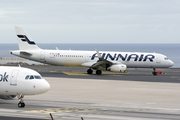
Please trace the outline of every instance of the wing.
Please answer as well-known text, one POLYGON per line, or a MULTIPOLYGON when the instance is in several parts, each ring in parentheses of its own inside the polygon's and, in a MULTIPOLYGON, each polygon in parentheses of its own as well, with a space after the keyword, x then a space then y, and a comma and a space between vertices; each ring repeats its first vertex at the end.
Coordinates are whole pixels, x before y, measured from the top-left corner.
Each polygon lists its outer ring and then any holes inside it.
POLYGON ((82 66, 91 67, 89 68, 98 69, 102 69, 103 68, 107 70, 107 68, 114 64, 121 64, 118 62, 112 62, 107 60, 103 58, 102 57, 98 50, 96 48, 96 52, 98 56, 98 60, 99 59, 97 62, 93 61, 94 62, 89 62, 82 64, 82 66))
POLYGON ((111 66, 113 63, 103 58, 102 57, 97 49, 96 48, 96 52, 98 56, 99 60, 95 63, 92 65, 92 68, 96 69, 100 67, 106 68, 107 70, 107 67, 111 66))

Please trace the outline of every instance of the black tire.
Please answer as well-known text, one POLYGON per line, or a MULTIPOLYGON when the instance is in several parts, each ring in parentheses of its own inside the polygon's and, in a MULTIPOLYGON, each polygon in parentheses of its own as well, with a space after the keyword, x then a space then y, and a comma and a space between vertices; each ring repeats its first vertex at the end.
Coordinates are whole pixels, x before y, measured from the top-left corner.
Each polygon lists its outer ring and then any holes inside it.
POLYGON ((152 72, 153 75, 157 75, 157 73, 156 72, 152 72))
POLYGON ((24 102, 20 104, 22 104, 22 107, 25 107, 25 103, 24 102))
POLYGON ((101 75, 102 73, 102 71, 101 70, 97 70, 96 73, 97 75, 101 75))
POLYGON ((22 107, 20 101, 18 104, 19 109, 20 108, 22 107))
POLYGON ((88 69, 87 72, 88 74, 92 74, 93 72, 93 70, 92 69, 88 69))
POLYGON ((23 102, 19 102, 18 105, 19 108, 21 108, 25 107, 25 103, 23 102))

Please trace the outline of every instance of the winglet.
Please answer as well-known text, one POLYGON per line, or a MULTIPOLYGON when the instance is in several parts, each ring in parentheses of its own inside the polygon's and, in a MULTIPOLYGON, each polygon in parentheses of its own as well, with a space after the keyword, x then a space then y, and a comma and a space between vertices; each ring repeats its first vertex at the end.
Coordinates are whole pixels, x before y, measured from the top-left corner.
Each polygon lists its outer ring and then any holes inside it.
POLYGON ((104 58, 102 58, 102 57, 98 50, 96 49, 95 49, 97 54, 100 61, 104 60, 104 58))
POLYGON ((98 56, 98 58, 102 58, 102 57, 97 49, 95 49, 98 56))

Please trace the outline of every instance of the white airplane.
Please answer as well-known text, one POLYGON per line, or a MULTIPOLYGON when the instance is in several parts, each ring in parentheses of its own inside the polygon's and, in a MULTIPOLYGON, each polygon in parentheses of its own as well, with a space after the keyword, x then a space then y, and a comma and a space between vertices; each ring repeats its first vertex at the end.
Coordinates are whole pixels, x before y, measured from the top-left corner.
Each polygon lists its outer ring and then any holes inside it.
POLYGON ((24 95, 33 95, 40 94, 46 92, 50 89, 50 86, 48 82, 44 79, 43 79, 39 73, 33 70, 27 68, 19 67, 14 67, 0 66, 0 99, 10 100, 17 99, 18 97, 19 101, 18 106, 20 108, 25 107, 25 102, 24 104, 23 99, 24 95))
POLYGON ((22 27, 16 26, 15 27, 15 28, 17 36, 19 48, 19 50, 13 51, 11 51, 11 54, 28 59, 39 62, 43 63, 48 64, 63 66, 73 66, 88 67, 87 74, 92 74, 93 73, 93 69, 96 70, 96 74, 100 76, 102 70, 114 72, 127 72, 127 68, 153 68, 154 71, 153 74, 156 75, 156 68, 167 68, 173 66, 174 63, 170 60, 164 55, 156 53, 151 53, 129 52, 120 52, 96 51, 85 51, 63 50, 59 50, 57 47, 56 50, 46 50, 39 48, 22 27))

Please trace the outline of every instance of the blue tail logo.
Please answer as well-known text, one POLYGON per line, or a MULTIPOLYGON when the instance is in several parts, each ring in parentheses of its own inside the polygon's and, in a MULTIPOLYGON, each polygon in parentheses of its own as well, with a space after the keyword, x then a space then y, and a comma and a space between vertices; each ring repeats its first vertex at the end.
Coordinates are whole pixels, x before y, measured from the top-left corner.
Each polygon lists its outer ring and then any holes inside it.
POLYGON ((26 42, 27 40, 28 44, 35 45, 35 42, 34 41, 30 41, 26 36, 27 35, 16 35, 24 42, 26 42))

